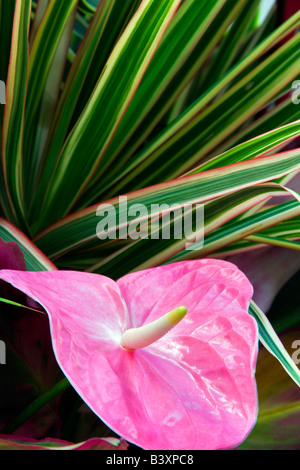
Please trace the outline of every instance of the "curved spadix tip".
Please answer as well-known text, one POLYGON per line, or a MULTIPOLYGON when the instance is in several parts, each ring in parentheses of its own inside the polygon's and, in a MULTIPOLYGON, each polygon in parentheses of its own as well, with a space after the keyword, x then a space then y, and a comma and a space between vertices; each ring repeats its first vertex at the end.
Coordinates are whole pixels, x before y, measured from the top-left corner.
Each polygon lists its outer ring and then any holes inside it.
POLYGON ((169 321, 171 325, 175 325, 183 319, 187 312, 187 308, 184 306, 180 306, 171 311, 167 314, 168 316, 168 321, 169 321))
POLYGON ((139 327, 126 330, 122 335, 120 344, 122 348, 130 351, 148 346, 162 337, 183 319, 187 312, 187 308, 184 306, 180 306, 167 313, 161 317, 150 323, 139 327))

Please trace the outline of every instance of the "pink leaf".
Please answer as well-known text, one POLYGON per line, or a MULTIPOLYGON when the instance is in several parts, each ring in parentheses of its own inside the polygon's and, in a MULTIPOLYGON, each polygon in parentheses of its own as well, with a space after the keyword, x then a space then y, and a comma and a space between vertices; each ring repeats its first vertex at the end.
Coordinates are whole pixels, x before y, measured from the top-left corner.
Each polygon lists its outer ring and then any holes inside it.
POLYGON ((127 444, 125 441, 114 438, 93 438, 83 442, 76 444, 71 443, 71 442, 48 438, 41 440, 37 440, 19 437, 16 436, 0 435, 0 450, 127 450, 127 444))
POLYGON ((26 265, 24 257, 22 251, 19 247, 16 242, 5 242, 0 238, 0 269, 13 269, 25 271, 26 269, 26 265))
POLYGON ((246 274, 253 286, 254 290, 253 300, 264 312, 268 312, 276 296, 280 290, 288 281, 300 268, 300 258, 295 251, 290 249, 272 246, 265 246, 242 253, 236 254, 228 257, 228 261, 233 263, 246 274))
MULTIPOLYGON (((16 242, 4 242, 0 237, 0 269, 12 269, 17 270, 26 271, 26 265, 24 256, 21 249, 19 247, 16 242)), ((8 286, 1 282, 0 285, 0 296, 2 297, 17 300, 24 298, 17 291, 10 286, 8 286)))
MULTIPOLYGON (((8 353, 10 368, 6 368, 1 377, 0 398, 2 409, 6 411, 1 414, 0 429, 10 420, 14 418, 14 413, 18 413, 21 407, 26 405, 36 397, 36 390, 39 386, 42 390, 51 388, 61 376, 61 371, 58 367, 52 348, 47 316, 16 307, 8 306, 1 302, 0 337, 10 349, 8 353)), ((26 431, 26 436, 40 437, 50 428, 54 431, 54 423, 57 423, 57 415, 51 407, 47 406, 35 415, 35 419, 28 420, 22 427, 22 432, 26 431)), ((16 242, 5 242, 0 238, 0 269, 8 269, 22 271, 26 271, 26 265, 23 253, 16 242)), ((38 304, 15 288, 0 280, 0 297, 16 301, 22 304, 40 308, 38 304)))
POLYGON ((236 447, 245 439, 255 424, 258 408, 254 374, 257 355, 258 335, 256 322, 247 312, 252 293, 252 286, 242 272, 228 262, 217 260, 198 260, 172 264, 126 275, 117 282, 101 275, 68 271, 34 272, 0 271, 0 277, 42 304, 49 315, 53 347, 58 362, 68 379, 90 408, 113 430, 127 440, 145 449, 224 449, 236 447), (120 346, 122 334, 129 328, 136 328, 154 321, 183 304, 188 310, 185 317, 163 337, 145 348, 128 351, 120 346))

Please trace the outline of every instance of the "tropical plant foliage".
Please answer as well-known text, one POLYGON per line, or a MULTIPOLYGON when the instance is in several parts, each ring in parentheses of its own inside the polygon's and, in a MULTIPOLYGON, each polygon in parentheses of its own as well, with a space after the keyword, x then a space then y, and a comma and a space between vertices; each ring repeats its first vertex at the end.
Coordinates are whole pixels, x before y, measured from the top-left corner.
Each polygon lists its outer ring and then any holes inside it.
MULTIPOLYGON (((288 248, 298 254, 300 247, 300 199, 297 193, 287 189, 288 182, 300 171, 300 149, 296 146, 300 133, 300 108, 291 99, 293 82, 300 76, 300 10, 284 21, 276 1, 266 15, 262 15, 262 0, 62 0, 0 0, 0 78, 6 85, 6 104, 0 106, 2 166, 0 176, 1 215, 0 238, 6 242, 17 242, 24 255, 28 270, 68 269, 100 273, 116 279, 132 271, 190 258, 209 257, 222 258, 270 245, 288 248), (128 204, 143 204, 149 211, 153 204, 204 205, 204 246, 198 251, 185 249, 186 239, 122 239, 100 240, 96 233, 98 204, 110 201, 120 218, 119 198, 127 194, 128 204)), ((264 314, 253 301, 249 312, 258 320, 261 342, 279 361, 299 387, 300 373, 264 314)), ((121 229, 117 217, 115 230, 121 229)))

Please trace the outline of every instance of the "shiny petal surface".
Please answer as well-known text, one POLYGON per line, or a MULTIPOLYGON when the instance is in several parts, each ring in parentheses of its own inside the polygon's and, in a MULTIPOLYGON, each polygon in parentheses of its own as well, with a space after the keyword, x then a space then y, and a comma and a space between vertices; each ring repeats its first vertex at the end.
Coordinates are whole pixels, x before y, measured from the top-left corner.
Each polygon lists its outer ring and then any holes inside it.
MULTIPOLYGON (((151 322, 180 305, 185 305, 189 311, 180 323, 156 343, 134 353, 139 364, 140 392, 150 422, 156 422, 155 429, 161 436, 155 440, 160 443, 160 449, 221 449, 234 447, 244 440, 255 424, 257 413, 257 397, 254 373, 257 354, 257 326, 254 320, 247 312, 253 290, 251 285, 243 273, 230 263, 218 260, 198 260, 172 264, 127 275, 117 282, 128 307, 131 327, 136 327, 151 322), (155 401, 160 392, 161 396, 160 406, 151 406, 155 401), (142 385, 151 374, 153 379, 147 382, 147 387, 142 385)), ((155 448, 155 443, 151 442, 149 448, 155 448)))
POLYGON ((79 394, 110 428, 127 440, 145 449, 223 449, 235 447, 242 442, 255 424, 257 413, 257 397, 254 375, 257 352, 258 335, 255 321, 247 312, 253 289, 246 277, 232 264, 217 260, 199 260, 177 263, 130 274, 115 282, 103 276, 85 273, 63 272, 23 273, 3 270, 0 277, 40 302, 49 314, 54 351, 61 367, 79 394), (119 346, 121 335, 128 327, 137 327, 152 321, 180 305, 185 305, 189 310, 184 319, 162 338, 146 348, 129 352, 119 346))
POLYGON ((106 386, 97 378, 91 383, 90 376, 90 364, 105 355, 112 356, 120 349, 119 345, 122 332, 125 328, 126 320, 126 307, 123 302, 118 288, 115 282, 108 278, 98 275, 68 271, 56 271, 28 272, 1 270, 0 277, 25 293, 43 306, 48 313, 53 347, 56 358, 63 371, 76 390, 97 414, 106 405, 98 402, 98 388, 106 386))

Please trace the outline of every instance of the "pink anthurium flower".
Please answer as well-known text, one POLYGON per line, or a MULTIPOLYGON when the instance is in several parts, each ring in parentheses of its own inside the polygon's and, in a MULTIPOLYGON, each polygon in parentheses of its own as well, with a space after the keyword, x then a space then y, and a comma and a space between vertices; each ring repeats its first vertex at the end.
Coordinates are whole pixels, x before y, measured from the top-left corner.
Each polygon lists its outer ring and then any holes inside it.
POLYGON ((0 277, 33 298, 45 308, 49 316, 53 347, 58 363, 73 386, 94 412, 113 430, 123 438, 144 449, 159 450, 227 449, 236 447, 245 439, 255 424, 258 410, 256 386, 254 375, 257 355, 258 339, 257 325, 247 311, 252 294, 252 286, 242 272, 232 264, 219 260, 208 259, 181 262, 129 274, 115 282, 102 275, 69 271, 36 272, 0 271, 0 277))

